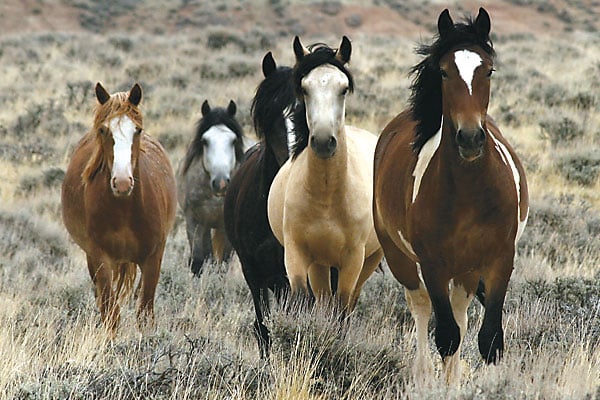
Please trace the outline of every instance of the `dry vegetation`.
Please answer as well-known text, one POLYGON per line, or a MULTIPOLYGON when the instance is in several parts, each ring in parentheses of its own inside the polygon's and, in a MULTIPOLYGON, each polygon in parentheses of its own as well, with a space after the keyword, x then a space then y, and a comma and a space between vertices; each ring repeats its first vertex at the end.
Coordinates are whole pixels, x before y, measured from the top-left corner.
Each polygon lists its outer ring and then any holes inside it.
MULTIPOLYGON (((156 300, 157 332, 141 336, 135 328, 133 307, 126 308, 118 337, 110 343, 102 333, 83 254, 69 239, 60 219, 60 185, 70 149, 91 123, 94 83, 101 80, 110 91, 128 89, 135 80, 143 85, 146 130, 164 143, 175 166, 180 161, 205 97, 217 106, 235 98, 245 130, 250 133, 249 105, 260 76, 260 59, 270 49, 279 63, 292 62, 292 35, 302 33, 304 42, 319 41, 337 44, 342 33, 350 35, 354 48, 352 64, 358 90, 349 98, 347 111, 350 122, 376 132, 407 103, 409 67, 418 60, 412 51, 416 40, 430 38, 436 18, 447 2, 395 1, 304 3, 293 0, 245 1, 146 1, 97 2, 89 0, 10 0, 0 10, 0 64, 0 316, 0 398, 37 399, 79 398, 332 399, 410 398, 419 399, 600 399, 600 57, 596 2, 579 0, 541 2, 528 0, 484 1, 491 13, 498 64, 493 83, 491 111, 520 154, 528 174, 532 199, 530 221, 521 242, 505 309, 506 356, 498 367, 483 366, 476 347, 476 332, 483 313, 478 303, 470 307, 471 328, 463 350, 468 369, 461 388, 446 388, 437 381, 418 386, 410 374, 415 342, 401 287, 388 272, 375 274, 365 285, 357 310, 343 330, 325 309, 299 314, 275 310, 269 322, 274 342, 270 363, 261 362, 251 330, 253 313, 250 296, 236 261, 194 279, 185 263, 188 249, 181 223, 169 240, 156 300)), ((476 3, 448 2, 454 16, 477 11, 476 3)))

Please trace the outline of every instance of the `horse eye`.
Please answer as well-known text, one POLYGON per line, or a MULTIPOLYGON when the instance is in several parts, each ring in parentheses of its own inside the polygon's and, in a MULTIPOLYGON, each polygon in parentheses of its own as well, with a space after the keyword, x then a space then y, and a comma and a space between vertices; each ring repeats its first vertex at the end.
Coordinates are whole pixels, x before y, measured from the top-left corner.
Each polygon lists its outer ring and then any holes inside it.
POLYGON ((140 135, 142 131, 142 129, 140 128, 136 128, 135 134, 138 135, 140 135))
POLYGON ((493 73, 495 70, 496 69, 491 68, 493 69, 490 69, 488 73, 486 75, 487 77, 491 77, 493 73))
POLYGON ((446 71, 442 69, 440 69, 440 73, 442 77, 442 78, 446 79, 444 78, 448 78, 448 75, 446 71))
POLYGON ((108 134, 109 130, 107 127, 103 126, 102 125, 99 129, 99 133, 104 136, 108 134))
POLYGON ((345 96, 348 92, 348 88, 344 88, 341 93, 342 96, 345 96))
POLYGON ((307 96, 308 94, 305 88, 303 87, 301 87, 300 90, 301 90, 301 94, 304 96, 307 96))

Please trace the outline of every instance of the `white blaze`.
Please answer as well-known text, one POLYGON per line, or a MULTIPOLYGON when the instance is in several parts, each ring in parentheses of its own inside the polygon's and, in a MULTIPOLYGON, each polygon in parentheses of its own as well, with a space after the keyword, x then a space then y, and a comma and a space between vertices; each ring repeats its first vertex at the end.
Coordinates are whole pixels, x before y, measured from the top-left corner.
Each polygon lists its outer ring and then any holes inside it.
POLYGON ((236 134, 223 124, 219 124, 211 127, 202 136, 205 142, 204 153, 204 167, 209 173, 213 177, 218 174, 228 176, 234 168, 236 160, 235 155, 235 147, 234 142, 236 138, 236 134))
POLYGON ((112 173, 113 177, 127 178, 133 176, 131 162, 133 138, 136 130, 136 126, 128 116, 123 116, 112 119, 109 124, 110 131, 111 130, 114 142, 113 149, 113 162, 112 173))
POLYGON ((455 52, 455 63, 461 77, 467 86, 470 95, 472 95, 472 82, 474 74, 476 68, 481 65, 482 61, 481 57, 477 53, 467 50, 460 50, 455 52))

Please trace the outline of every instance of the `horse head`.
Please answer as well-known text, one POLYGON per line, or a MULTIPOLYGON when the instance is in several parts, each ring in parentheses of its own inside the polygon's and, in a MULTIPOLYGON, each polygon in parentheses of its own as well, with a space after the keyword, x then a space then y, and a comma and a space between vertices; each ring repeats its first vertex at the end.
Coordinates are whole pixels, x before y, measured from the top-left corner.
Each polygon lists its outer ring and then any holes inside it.
MULTIPOLYGON (((471 44, 462 43, 456 46, 440 58, 439 71, 442 78, 441 86, 442 90, 442 109, 444 119, 450 122, 455 133, 455 140, 460 156, 467 161, 472 161, 480 157, 483 153, 484 145, 486 141, 485 124, 490 95, 490 78, 493 72, 493 56, 475 43, 471 44)), ((488 13, 481 7, 479 13, 473 24, 474 33, 480 41, 489 42, 490 20, 488 13)), ((438 18, 438 32, 441 40, 451 40, 457 33, 457 28, 446 9, 438 18)))
POLYGON ((142 98, 142 91, 140 85, 136 83, 128 93, 124 92, 115 93, 111 96, 101 84, 97 83, 95 90, 97 99, 99 103, 96 109, 94 123, 94 130, 100 143, 96 152, 92 157, 86 169, 88 177, 92 176, 100 169, 102 165, 106 165, 110 173, 110 187, 114 195, 118 197, 127 197, 132 193, 135 183, 134 175, 140 150, 140 140, 142 129, 142 116, 138 107, 142 98))
POLYGON ((296 35, 293 45, 296 61, 294 69, 294 75, 296 94, 304 106, 304 115, 300 115, 300 129, 302 129, 302 122, 306 122, 304 128, 309 132, 302 132, 315 154, 322 159, 328 159, 336 153, 340 132, 343 130, 345 118, 345 97, 348 92, 353 90, 353 78, 345 66, 349 62, 351 53, 351 44, 348 38, 344 36, 339 49, 335 50, 321 44, 308 49, 301 44, 300 40, 296 35))
POLYGON ((194 157, 200 155, 203 168, 209 179, 211 190, 215 196, 224 196, 232 175, 243 156, 243 133, 241 127, 235 118, 237 107, 235 102, 231 100, 226 108, 211 108, 206 99, 201 106, 202 117, 198 124, 198 128, 194 142, 190 148, 193 157, 188 156, 184 170, 185 172, 194 157))

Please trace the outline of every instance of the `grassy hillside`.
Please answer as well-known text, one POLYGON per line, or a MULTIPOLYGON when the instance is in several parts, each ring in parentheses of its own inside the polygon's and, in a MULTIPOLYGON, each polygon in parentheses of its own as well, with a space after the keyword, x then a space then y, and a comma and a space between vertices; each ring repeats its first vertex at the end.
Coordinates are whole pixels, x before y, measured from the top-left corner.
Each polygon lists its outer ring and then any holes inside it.
POLYGON ((270 363, 261 362, 252 333, 253 311, 250 295, 237 262, 213 269, 194 280, 185 262, 189 250, 181 218, 168 244, 156 298, 157 330, 142 336, 136 331, 133 304, 123 310, 122 325, 115 340, 108 341, 102 331, 83 252, 69 239, 60 217, 60 186, 71 148, 91 124, 95 83, 100 80, 109 91, 126 90, 139 81, 144 89, 143 109, 146 130, 164 144, 175 167, 180 162, 205 98, 217 106, 235 99, 244 130, 251 136, 249 105, 261 76, 260 59, 271 49, 278 63, 289 65, 293 61, 292 36, 300 33, 304 43, 323 41, 336 47, 344 33, 353 40, 352 62, 356 91, 347 100, 347 121, 377 133, 407 103, 409 82, 408 71, 419 59, 412 51, 418 40, 430 40, 439 11, 448 6, 456 20, 464 13, 475 13, 480 3, 451 1, 298 2, 294 0, 244 1, 141 1, 99 2, 88 0, 7 0, 0 5, 0 245, 0 398, 39 399, 75 398, 336 399, 379 398, 452 399, 600 399, 600 67, 599 4, 591 1, 482 1, 490 12, 498 63, 493 80, 490 111, 520 155, 529 178, 531 203, 529 224, 521 241, 505 309, 506 355, 500 365, 489 367, 480 361, 475 338, 482 319, 482 307, 474 303, 469 310, 471 328, 462 351, 467 369, 461 388, 445 388, 439 380, 421 384, 410 377, 416 339, 402 289, 387 270, 369 279, 349 324, 342 330, 327 310, 288 314, 276 306, 268 324, 275 342, 270 363))

